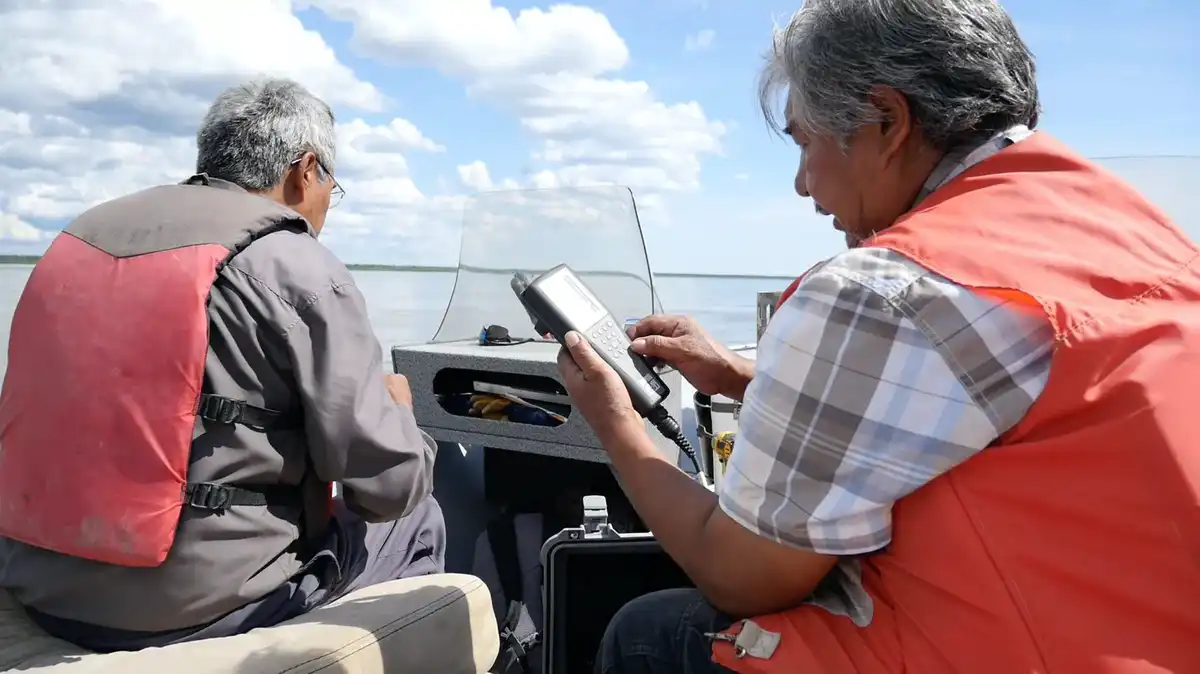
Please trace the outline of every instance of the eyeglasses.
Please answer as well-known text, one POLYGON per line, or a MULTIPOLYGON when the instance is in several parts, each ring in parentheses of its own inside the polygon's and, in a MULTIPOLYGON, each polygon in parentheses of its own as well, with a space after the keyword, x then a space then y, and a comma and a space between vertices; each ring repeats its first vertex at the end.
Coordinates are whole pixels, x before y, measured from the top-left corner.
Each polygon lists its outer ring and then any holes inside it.
MULTIPOLYGON (((317 166, 333 184, 331 193, 329 209, 335 208, 341 201, 345 194, 345 190, 338 182, 330 170, 328 170, 320 159, 316 159, 317 166)), ((296 166, 305 158, 302 156, 292 161, 290 166, 296 166)))

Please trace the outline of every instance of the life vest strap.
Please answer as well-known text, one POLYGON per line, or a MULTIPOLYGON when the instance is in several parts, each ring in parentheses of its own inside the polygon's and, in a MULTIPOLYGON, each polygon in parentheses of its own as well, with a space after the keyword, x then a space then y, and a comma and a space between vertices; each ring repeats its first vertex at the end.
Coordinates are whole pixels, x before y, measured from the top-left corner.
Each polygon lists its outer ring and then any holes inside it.
POLYGON ((202 510, 221 512, 233 506, 301 505, 300 487, 294 486, 277 485, 258 488, 245 488, 213 483, 190 483, 185 486, 183 498, 185 505, 202 510))
POLYGON ((302 419, 297 415, 282 412, 252 405, 244 401, 211 394, 202 394, 199 398, 196 415, 206 420, 224 424, 240 424, 259 431, 264 431, 299 428, 303 426, 302 419))

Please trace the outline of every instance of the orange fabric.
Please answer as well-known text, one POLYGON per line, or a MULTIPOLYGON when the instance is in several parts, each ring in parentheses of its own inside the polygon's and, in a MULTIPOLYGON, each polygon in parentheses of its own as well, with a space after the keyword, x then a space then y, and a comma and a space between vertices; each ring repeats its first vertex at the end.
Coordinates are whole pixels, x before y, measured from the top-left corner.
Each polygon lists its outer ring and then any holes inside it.
POLYGON ((887 247, 966 287, 1023 298, 1044 310, 1058 335, 1048 385, 1025 419, 990 448, 894 506, 894 544, 863 561, 865 584, 877 604, 874 623, 862 629, 812 606, 754 619, 762 628, 782 633, 781 645, 769 661, 735 657, 729 644, 715 643, 714 658, 736 672, 788 673, 1139 674, 1200 672, 1200 416, 1193 392, 1200 381, 1200 251, 1167 217, 1119 180, 1040 132, 972 167, 866 245, 887 247))
POLYGON ((57 237, 33 271, 17 305, 10 330, 9 361, 0 402, 0 535, 64 554, 124 566, 158 566, 171 548, 181 510, 197 404, 201 389, 208 339, 206 303, 217 265, 230 254, 222 245, 197 245, 120 259, 64 232, 57 237))

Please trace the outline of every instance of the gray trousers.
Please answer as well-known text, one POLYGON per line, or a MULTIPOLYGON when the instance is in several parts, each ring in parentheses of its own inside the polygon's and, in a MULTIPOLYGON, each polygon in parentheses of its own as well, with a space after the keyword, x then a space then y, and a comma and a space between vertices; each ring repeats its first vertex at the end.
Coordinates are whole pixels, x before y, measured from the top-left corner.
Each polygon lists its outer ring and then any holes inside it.
POLYGON ((55 619, 50 616, 30 615, 42 628, 54 635, 88 649, 102 652, 125 651, 242 634, 256 628, 272 626, 301 615, 359 589, 393 580, 442 573, 445 565, 446 529, 439 503, 430 495, 405 517, 392 522, 368 523, 349 511, 339 498, 334 503, 334 520, 322 547, 298 573, 274 591, 200 628, 157 633, 132 632, 55 619))

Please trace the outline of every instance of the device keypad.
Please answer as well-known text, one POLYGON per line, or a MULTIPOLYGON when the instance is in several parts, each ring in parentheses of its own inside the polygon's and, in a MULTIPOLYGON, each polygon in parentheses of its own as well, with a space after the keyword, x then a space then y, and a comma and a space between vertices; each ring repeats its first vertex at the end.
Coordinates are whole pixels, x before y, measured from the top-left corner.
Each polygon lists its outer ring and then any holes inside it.
POLYGON ((594 328, 590 336, 594 346, 607 352, 615 358, 621 358, 627 356, 628 341, 627 337, 616 323, 610 319, 602 322, 594 328))

